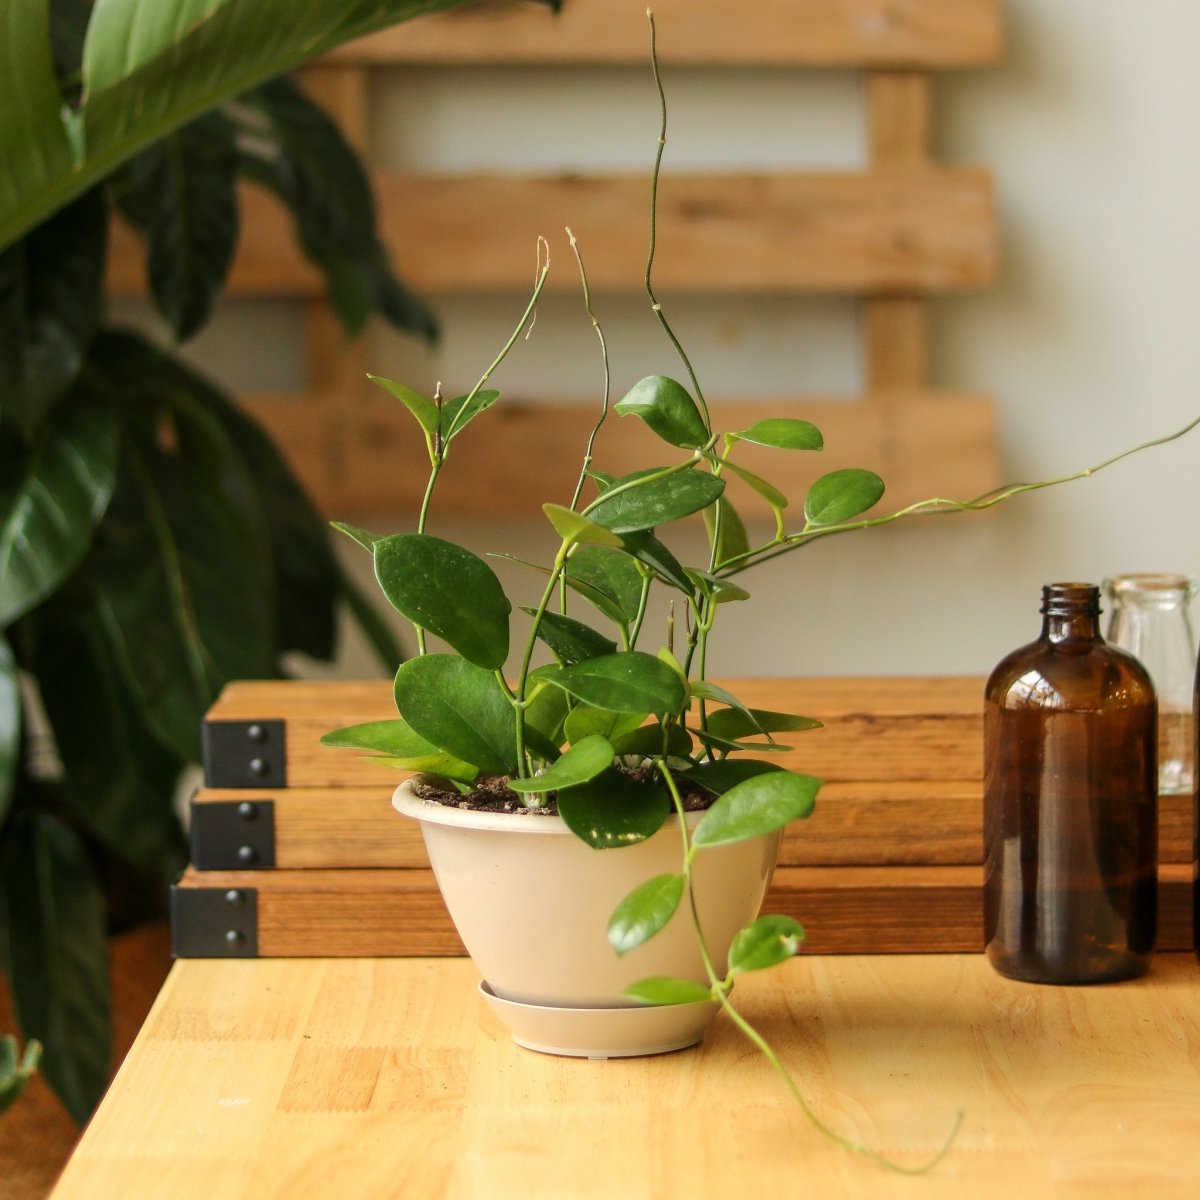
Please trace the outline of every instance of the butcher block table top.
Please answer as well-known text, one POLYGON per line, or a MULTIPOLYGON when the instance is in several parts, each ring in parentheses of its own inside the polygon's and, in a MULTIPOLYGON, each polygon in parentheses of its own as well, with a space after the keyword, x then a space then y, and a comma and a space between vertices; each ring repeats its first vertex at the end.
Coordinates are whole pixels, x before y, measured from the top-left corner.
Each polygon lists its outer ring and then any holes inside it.
POLYGON ((720 1015, 697 1049, 653 1058, 601 1061, 554 1058, 518 1049, 485 1009, 471 962, 461 959, 285 959, 177 961, 136 1043, 53 1192, 54 1199, 204 1200, 407 1197, 514 1198, 802 1197, 1093 1198, 1200 1196, 1200 968, 1190 954, 1160 954, 1147 978, 1104 988, 1049 988, 1004 980, 978 955, 800 957, 775 970, 739 979, 735 998, 791 1067, 813 1109, 839 1132, 910 1165, 935 1152, 962 1109, 962 1125, 947 1156, 927 1176, 903 1178, 835 1146, 812 1129, 762 1057, 720 1015))

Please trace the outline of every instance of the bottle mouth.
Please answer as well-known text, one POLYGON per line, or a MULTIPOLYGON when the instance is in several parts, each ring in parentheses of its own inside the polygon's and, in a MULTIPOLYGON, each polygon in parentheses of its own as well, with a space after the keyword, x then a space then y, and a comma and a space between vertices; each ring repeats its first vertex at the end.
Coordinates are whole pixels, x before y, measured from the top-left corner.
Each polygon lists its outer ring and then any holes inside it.
POLYGON ((1043 586, 1041 611, 1043 615, 1097 615, 1101 612, 1100 601, 1100 587, 1095 584, 1077 581, 1051 583, 1043 586))
POLYGON ((1176 603, 1188 603, 1197 595, 1198 583, 1183 574, 1148 572, 1144 573, 1127 573, 1114 576, 1105 580, 1103 586, 1106 595, 1123 603, 1145 602, 1149 604, 1176 603))

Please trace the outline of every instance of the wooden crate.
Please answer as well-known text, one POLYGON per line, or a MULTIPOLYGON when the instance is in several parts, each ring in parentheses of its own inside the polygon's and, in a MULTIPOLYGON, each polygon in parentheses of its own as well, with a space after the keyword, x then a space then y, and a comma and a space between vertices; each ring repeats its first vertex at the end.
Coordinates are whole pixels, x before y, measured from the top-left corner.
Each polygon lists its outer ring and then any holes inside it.
MULTIPOLYGON (((437 893, 418 828, 392 811, 390 793, 401 777, 318 741, 332 727, 394 716, 388 683, 231 683, 209 714, 205 732, 208 779, 192 801, 193 863, 175 889, 176 952, 184 956, 461 954, 462 948, 437 893)), ((723 683, 753 706, 806 713, 825 721, 824 727, 801 735, 780 763, 825 778, 814 815, 789 827, 766 908, 790 914, 806 925, 813 952, 926 952, 979 950, 982 943, 982 680, 975 678, 728 680, 723 683)), ((1160 946, 1177 950, 1191 945, 1191 796, 1162 797, 1160 820, 1160 946)))

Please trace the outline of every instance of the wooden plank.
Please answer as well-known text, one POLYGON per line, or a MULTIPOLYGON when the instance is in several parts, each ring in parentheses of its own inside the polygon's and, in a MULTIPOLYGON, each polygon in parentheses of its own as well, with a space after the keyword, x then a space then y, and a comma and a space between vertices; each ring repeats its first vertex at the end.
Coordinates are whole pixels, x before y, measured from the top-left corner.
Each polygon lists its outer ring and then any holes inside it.
MULTIPOLYGON (((658 56, 663 64, 808 66, 917 65, 942 68, 982 66, 997 61, 1001 46, 1000 0, 757 0, 754 5, 732 4, 727 0, 656 0, 654 8, 659 34, 658 56)), ((534 63, 582 63, 644 65, 648 59, 648 35, 642 7, 634 4, 616 12, 608 0, 571 0, 559 17, 532 6, 470 10, 396 27, 334 51, 331 60, 365 64, 534 63)))
MULTIPOLYGON (((853 465, 875 470, 886 480, 888 489, 881 510, 898 508, 936 495, 967 499, 1000 484, 993 405, 986 397, 954 393, 903 391, 859 399, 810 397, 740 400, 709 397, 716 429, 741 430, 765 416, 791 415, 812 421, 824 432, 826 448, 819 456, 797 456, 785 461, 776 453, 743 443, 737 461, 769 478, 798 504, 806 487, 820 473, 853 465)), ((429 471, 424 445, 405 409, 374 390, 352 403, 330 403, 320 397, 248 397, 245 406, 276 440, 319 508, 332 517, 417 513, 429 471)), ((505 397, 480 425, 455 441, 452 461, 439 480, 436 505, 441 513, 499 518, 536 515, 547 498, 570 499, 593 410, 577 403, 527 403, 505 397), (495 462, 522 462, 521 471, 495 471, 495 462)), ((597 442, 597 465, 617 474, 670 459, 670 452, 640 422, 612 419, 597 442)), ((743 484, 733 482, 731 492, 746 515, 768 516, 765 502, 743 484)))
MULTIPOLYGON (((994 281, 996 266, 994 198, 989 174, 976 168, 932 168, 855 174, 665 175, 660 190, 656 282, 661 289, 695 294, 828 292, 949 291, 980 288, 994 281)), ((537 236, 547 237, 563 268, 551 271, 548 287, 567 292, 579 288, 562 229, 569 223, 580 239, 594 291, 640 288, 645 266, 648 183, 646 176, 541 177, 492 174, 433 176, 385 171, 376 176, 381 232, 405 281, 423 294, 529 289, 537 236)), ((253 234, 242 238, 227 289, 231 295, 322 296, 323 282, 295 244, 292 219, 274 197, 248 186, 240 190, 244 228, 253 234)), ((109 286, 116 295, 144 295, 145 283, 135 235, 120 223, 114 228, 109 257, 109 286)))
MULTIPOLYGON (((260 957, 362 957, 423 955, 460 956, 464 951, 429 870, 348 870, 201 872, 187 870, 178 888, 256 889, 260 957)), ((777 869, 763 909, 794 917, 807 927, 806 949, 812 953, 937 953, 982 950, 982 868, 973 866, 828 867, 782 867, 777 869)), ((1178 950, 1191 948, 1191 866, 1175 863, 1160 868, 1160 950, 1178 950)))

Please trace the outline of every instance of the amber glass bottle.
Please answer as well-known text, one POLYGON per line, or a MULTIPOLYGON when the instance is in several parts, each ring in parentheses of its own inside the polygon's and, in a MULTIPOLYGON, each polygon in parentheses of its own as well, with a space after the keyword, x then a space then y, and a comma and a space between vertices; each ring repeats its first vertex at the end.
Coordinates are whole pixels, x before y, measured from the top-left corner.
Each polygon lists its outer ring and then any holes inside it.
POLYGON ((1156 699, 1149 675, 1135 658, 1103 642, 1099 630, 1099 588, 1085 583, 1057 583, 1043 587, 1043 625, 1040 639, 1008 655, 991 673, 985 695, 985 933, 988 958, 999 972, 1015 978, 1043 983, 1080 984, 1131 978, 1146 970, 1155 939, 1157 835, 1156 699))

